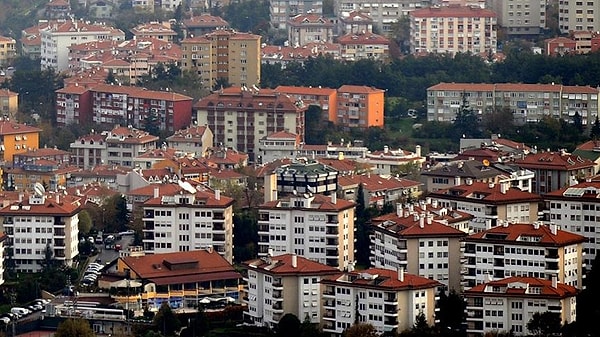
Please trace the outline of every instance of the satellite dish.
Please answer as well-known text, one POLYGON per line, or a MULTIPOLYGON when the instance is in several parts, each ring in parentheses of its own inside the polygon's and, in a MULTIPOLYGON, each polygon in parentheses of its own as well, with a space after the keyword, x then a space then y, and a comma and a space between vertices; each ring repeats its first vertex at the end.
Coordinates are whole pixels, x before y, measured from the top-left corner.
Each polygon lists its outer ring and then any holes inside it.
POLYGON ((490 163, 488 159, 484 159, 483 161, 483 165, 486 167, 487 167, 491 164, 490 163))
POLYGON ((46 192, 44 187, 41 183, 37 182, 34 186, 34 192, 36 196, 43 196, 45 193, 46 192))

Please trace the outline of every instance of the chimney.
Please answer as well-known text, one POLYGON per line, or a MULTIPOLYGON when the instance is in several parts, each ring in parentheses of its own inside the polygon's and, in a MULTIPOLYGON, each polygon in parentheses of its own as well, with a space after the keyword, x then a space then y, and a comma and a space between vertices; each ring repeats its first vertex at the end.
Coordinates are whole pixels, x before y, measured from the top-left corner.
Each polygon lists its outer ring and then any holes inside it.
POLYGON ((268 251, 268 257, 273 257, 274 253, 272 248, 269 248, 268 251))
POLYGON ((556 224, 552 223, 551 223, 549 227, 550 227, 551 234, 553 235, 557 235, 557 231, 558 229, 556 224))
POLYGON ((471 178, 467 178, 466 181, 466 185, 472 185, 473 183, 473 179, 471 178))
POLYGON ((296 254, 292 254, 291 260, 291 264, 293 268, 297 268, 297 256, 296 254))
POLYGON ((21 203, 23 201, 24 195, 23 193, 19 193, 19 202, 21 203))
POLYGON ((272 200, 278 200, 278 194, 277 190, 272 190, 272 200))
POLYGON ((399 267, 398 272, 398 279, 400 282, 404 282, 405 277, 404 277, 405 272, 404 267, 399 267))
POLYGON ((355 267, 355 262, 349 262, 348 265, 348 272, 353 272, 355 267))
POLYGON ((461 178, 460 176, 456 176, 454 179, 454 185, 457 186, 461 185, 461 178))
POLYGON ((533 223, 534 229, 537 229, 535 230, 539 229, 540 223, 539 225, 539 221, 538 223, 537 221, 533 223))
POLYGON ((56 203, 59 204, 60 204, 60 195, 58 192, 56 195, 56 203))
POLYGON ((401 203, 397 203, 396 206, 396 215, 401 218, 403 215, 403 205, 401 203))
POLYGON ((432 202, 432 206, 435 210, 438 206, 438 202, 437 199, 433 199, 432 202))
POLYGON ((492 181, 492 183, 489 183, 489 188, 492 189, 496 186, 495 185, 492 181))
POLYGON ((425 216, 420 216, 419 219, 419 226, 420 228, 424 228, 425 222, 425 216))
POLYGON ((386 144, 384 147, 384 153, 387 154, 389 152, 389 148, 386 144))
POLYGON ((427 214, 427 218, 426 218, 428 226, 429 225, 433 224, 432 223, 432 222, 434 215, 432 213, 428 213, 430 214, 427 214))
POLYGON ((416 157, 421 157, 421 147, 420 145, 416 145, 415 149, 415 153, 416 157))
POLYGON ((553 288, 557 288, 558 283, 557 276, 556 274, 553 274, 551 279, 552 281, 552 286, 553 288))
POLYGON ((221 195, 220 189, 216 189, 215 192, 215 198, 216 200, 220 200, 220 193, 221 195))
POLYGON ((206 248, 208 249, 206 249, 208 253, 212 254, 213 252, 213 246, 211 245, 206 248))
POLYGON ((337 205, 337 193, 336 195, 335 190, 331 195, 331 203, 335 205, 336 203, 337 205))
POLYGON ((492 274, 488 273, 485 273, 484 277, 485 277, 484 283, 488 283, 493 281, 493 277, 492 274))
POLYGON ((500 183, 500 190, 502 194, 506 194, 508 189, 508 184, 507 182, 504 182, 500 183))
POLYGON ((159 187, 154 187, 154 192, 153 196, 154 198, 158 198, 159 196, 159 187))
POLYGON ((419 215, 416 213, 414 213, 413 216, 413 221, 418 221, 419 219, 419 215))

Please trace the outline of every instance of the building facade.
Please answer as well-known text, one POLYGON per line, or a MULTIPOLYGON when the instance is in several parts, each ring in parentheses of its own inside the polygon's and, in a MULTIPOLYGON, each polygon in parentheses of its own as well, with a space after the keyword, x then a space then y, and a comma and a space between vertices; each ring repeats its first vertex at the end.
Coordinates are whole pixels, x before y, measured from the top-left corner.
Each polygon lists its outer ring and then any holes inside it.
POLYGON ((4 68, 8 66, 16 56, 16 40, 10 37, 0 36, 0 67, 4 68))
POLYGON ((159 137, 150 135, 149 133, 130 127, 123 127, 117 126, 106 134, 105 142, 108 152, 106 158, 107 164, 134 168, 134 159, 151 149, 155 147, 159 137))
POLYGON ((510 276, 523 277, 532 277, 550 280, 555 276, 559 282, 581 289, 583 287, 582 278, 583 242, 587 239, 580 235, 561 230, 555 224, 545 225, 539 221, 529 224, 503 222, 502 224, 486 231, 474 234, 464 239, 464 248, 463 279, 464 290, 485 283, 490 280, 499 280, 510 276))
POLYGON ((323 15, 323 0, 295 0, 291 1, 287 0, 269 0, 270 21, 272 27, 278 29, 285 30, 289 19, 300 14, 308 14, 323 15))
POLYGON ((329 120, 333 123, 344 127, 352 127, 367 128, 373 126, 383 128, 384 124, 384 114, 383 116, 385 90, 365 86, 343 85, 338 89, 337 108, 337 115, 334 120, 329 120))
POLYGON ((326 42, 333 43, 333 24, 326 18, 320 15, 310 14, 299 14, 289 19, 287 24, 288 38, 289 44, 293 46, 303 46, 309 43, 316 42, 326 42))
POLYGON ((233 261, 233 198, 222 196, 219 190, 214 191, 197 189, 187 182, 183 182, 173 193, 159 193, 159 189, 155 186, 153 197, 143 203, 144 219, 144 250, 148 254, 179 252, 202 249, 212 247, 230 263, 233 261))
POLYGON ((305 194, 271 201, 259 206, 258 232, 259 236, 259 256, 266 256, 270 252, 277 254, 293 253, 326 265, 339 268, 341 270, 354 262, 354 223, 355 203, 336 198, 334 194, 330 197, 317 194, 315 195, 305 194))
POLYGON ((26 152, 39 147, 39 136, 41 129, 24 124, 18 123, 7 118, 0 118, 0 160, 5 163, 12 163, 14 155, 26 152))
POLYGON ((215 144, 228 147, 247 153, 251 162, 257 161, 259 150, 259 140, 266 135, 276 132, 285 130, 295 133, 303 140, 304 136, 304 120, 305 108, 302 103, 269 89, 263 89, 257 90, 232 87, 214 93, 202 99, 194 106, 197 116, 197 125, 206 125, 213 131, 215 144))
POLYGON ((282 317, 286 314, 293 314, 297 317, 302 317, 304 321, 308 320, 313 324, 320 324, 323 310, 321 301, 322 287, 320 283, 323 278, 339 273, 338 269, 316 262, 294 254, 285 254, 277 256, 268 256, 264 258, 247 261, 242 264, 247 275, 244 279, 247 283, 243 300, 248 307, 244 314, 254 325, 261 326, 276 327, 282 317))
POLYGON ((498 16, 498 24, 505 31, 508 36, 538 36, 546 27, 546 2, 538 0, 519 0, 515 1, 507 0, 493 1, 493 9, 498 16))
POLYGON ((170 146, 175 149, 182 152, 195 154, 196 157, 204 157, 208 154, 208 150, 213 147, 213 134, 211 130, 208 126, 203 126, 193 125, 195 126, 190 126, 184 129, 177 130, 174 134, 166 138, 167 141, 170 146))
POLYGON ((434 7, 414 10, 409 14, 410 20, 410 50, 412 54, 429 53, 447 53, 454 54, 458 53, 489 54, 495 54, 497 49, 497 27, 496 14, 490 10, 477 7, 457 6, 434 7))

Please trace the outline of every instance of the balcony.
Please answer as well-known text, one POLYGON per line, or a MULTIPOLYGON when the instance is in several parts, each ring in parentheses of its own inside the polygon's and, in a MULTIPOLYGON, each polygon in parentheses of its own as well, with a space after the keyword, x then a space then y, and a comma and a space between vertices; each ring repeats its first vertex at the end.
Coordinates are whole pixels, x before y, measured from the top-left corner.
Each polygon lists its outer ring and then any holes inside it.
POLYGON ((267 221, 268 223, 269 219, 269 214, 267 213, 259 213, 259 216, 258 221, 267 221))
POLYGON ((326 251, 326 257, 336 257, 336 261, 339 254, 338 249, 336 248, 327 248, 326 251))
POLYGON ((335 310, 325 310, 325 312, 323 314, 323 318, 326 319, 335 319, 336 317, 335 310))
POLYGON ((384 326, 390 326, 397 327, 398 323, 397 317, 392 317, 394 318, 388 317, 384 317, 384 326))
POLYGON ((397 296, 394 294, 386 294, 384 297, 384 302, 389 303, 397 303, 397 296))
POLYGON ((335 246, 339 245, 339 241, 338 238, 327 238, 326 243, 329 246, 335 246))
POLYGON ((211 219, 216 220, 225 220, 224 214, 222 213, 213 213, 213 218, 211 219))
POLYGON ((62 229, 55 228, 54 232, 54 236, 57 237, 65 237, 65 231, 62 229))
POLYGON ((12 217, 6 217, 5 219, 4 217, 3 224, 6 225, 12 225, 14 224, 13 219, 12 217))
POLYGON ((273 312, 276 313, 276 312, 278 313, 283 312, 283 307, 282 302, 277 302, 272 305, 273 312))
POLYGON ((335 300, 331 299, 329 299, 324 301, 323 302, 323 306, 326 307, 333 307, 334 309, 335 305, 335 300))
POLYGON ((259 235, 258 242, 261 243, 269 243, 269 236, 267 235, 259 235))
POLYGON ((213 230, 216 231, 223 231, 225 230, 224 225, 224 223, 220 222, 215 222, 217 223, 213 223, 213 230))
POLYGON ((267 223, 268 224, 263 224, 259 223, 258 226, 258 232, 269 232, 269 224, 267 223))
POLYGON ((213 241, 218 242, 224 242, 225 240, 225 235, 223 234, 213 234, 213 241))
POLYGON ((326 235, 339 235, 339 231, 337 227, 327 227, 326 230, 326 235))
POLYGON ((323 295, 326 296, 335 296, 335 292, 334 288, 330 287, 326 287, 324 291, 323 290, 323 295))
POLYGON ((398 309, 396 305, 390 305, 386 304, 384 307, 384 313, 387 315, 397 315, 398 313, 398 309))
POLYGON ((338 216, 336 215, 327 215, 327 220, 326 220, 328 224, 338 224, 339 222, 338 216))
POLYGON ((154 212, 152 211, 147 211, 149 212, 145 212, 143 218, 151 219, 154 218, 154 212))
POLYGON ((282 288, 278 290, 282 290, 283 285, 282 284, 282 280, 278 278, 279 279, 274 279, 272 283, 272 287, 275 289, 280 288, 282 288))
POLYGON ((495 269, 497 267, 501 267, 503 268, 505 264, 504 263, 504 259, 498 258, 496 258, 495 257, 493 265, 495 269))
POLYGON ((283 292, 280 290, 276 290, 274 289, 272 293, 272 297, 275 299, 282 299, 283 292))

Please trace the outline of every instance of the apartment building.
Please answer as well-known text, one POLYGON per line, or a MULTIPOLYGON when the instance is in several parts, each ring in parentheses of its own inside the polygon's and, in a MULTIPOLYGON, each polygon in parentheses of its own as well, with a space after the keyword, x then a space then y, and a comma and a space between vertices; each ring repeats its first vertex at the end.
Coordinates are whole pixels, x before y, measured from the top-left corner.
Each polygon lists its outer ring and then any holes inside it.
POLYGON ((421 174, 425 184, 426 191, 435 193, 455 186, 466 184, 471 184, 475 182, 486 183, 492 183, 497 184, 503 179, 504 173, 494 167, 475 160, 468 160, 464 161, 457 161, 444 163, 440 166, 435 166, 432 168, 424 170, 421 174))
MULTIPOLYGON (((349 141, 345 142, 342 138, 338 144, 328 140, 327 144, 300 144, 297 151, 297 156, 300 157, 323 159, 332 159, 343 160, 348 159, 357 160, 361 158, 365 158, 368 154, 369 150, 360 139, 353 142, 349 141)), ((364 165, 360 164, 357 166, 361 166, 369 167, 369 164, 365 163, 364 165)))
POLYGON ((257 162, 260 164, 269 163, 276 160, 288 158, 293 160, 297 155, 297 151, 301 144, 299 137, 296 134, 284 131, 279 131, 262 137, 259 141, 259 153, 257 162))
POLYGON ((130 127, 122 127, 118 126, 107 132, 105 140, 106 147, 108 151, 106 158, 107 164, 134 168, 134 163, 133 159, 141 155, 151 149, 155 148, 156 144, 160 137, 150 135, 147 132, 130 127))
POLYGON ((289 19, 297 15, 304 14, 323 15, 323 0, 270 0, 269 2, 270 22, 272 27, 277 29, 284 30, 288 27, 286 25, 289 19))
POLYGON ((13 92, 7 89, 0 89, 0 116, 7 118, 14 118, 14 117, 18 110, 18 93, 13 92))
POLYGON ((301 47, 291 46, 286 46, 264 45, 261 48, 261 63, 263 64, 280 65, 283 70, 291 63, 298 63, 302 64, 309 59, 321 56, 325 56, 333 58, 335 60, 341 60, 341 46, 337 43, 313 42, 301 47))
POLYGON ((287 24, 288 40, 289 44, 293 46, 303 46, 312 42, 326 42, 333 43, 333 23, 328 19, 320 15, 309 13, 307 14, 299 14, 289 19, 287 24))
POLYGON ((16 40, 10 37, 0 36, 0 67, 4 68, 8 66, 16 56, 16 40))
POLYGON ((208 96, 203 98, 194 105, 198 125, 206 125, 213 131, 215 143, 247 153, 251 162, 257 161, 259 152, 259 139, 269 134, 280 131, 286 131, 296 133, 303 141, 304 137, 304 125, 305 106, 299 101, 295 101, 291 98, 269 89, 248 89, 244 87, 232 87, 215 92, 208 96))
POLYGON ((576 320, 576 296, 578 292, 577 288, 558 282, 556 278, 550 280, 528 277, 510 277, 499 280, 486 282, 464 292, 464 296, 467 303, 467 336, 472 337, 503 331, 509 331, 516 336, 527 336, 533 332, 527 330, 527 324, 532 318, 535 313, 551 312, 559 314, 560 322, 569 324, 576 320))
POLYGON ((402 204, 398 204, 396 213, 387 214, 371 219, 370 250, 371 266, 395 271, 403 267, 407 272, 438 281, 448 289, 460 292, 461 288, 461 247, 460 240, 468 235, 464 232, 444 223, 444 219, 457 215, 466 223, 469 217, 464 214, 456 213, 436 204, 421 203, 416 205, 412 205, 405 209, 402 204))
POLYGON ((600 8, 598 4, 591 1, 574 1, 560 0, 558 3, 558 23, 561 33, 565 34, 574 31, 587 31, 596 32, 600 30, 600 22, 597 17, 600 8))
MULTIPOLYGON (((339 18, 349 16, 353 12, 360 12, 371 17, 372 26, 384 35, 388 36, 392 33, 394 24, 396 23, 399 17, 407 15, 414 10, 430 6, 432 2, 428 0, 403 0, 399 1, 381 0, 334 0, 334 14, 339 18)), ((368 31, 373 31, 366 29, 362 29, 357 32, 368 31)))
POLYGON ((359 271, 351 271, 324 278, 321 282, 324 288, 322 295, 324 311, 322 322, 323 332, 340 337, 344 330, 358 322, 372 324, 379 334, 394 331, 403 331, 413 328, 418 315, 423 314, 428 322, 435 322, 435 298, 437 289, 440 285, 437 281, 406 273, 401 269, 397 271, 375 268, 359 271))
POLYGON ((168 22, 155 22, 142 23, 134 27, 130 30, 133 35, 134 40, 145 38, 152 38, 172 43, 176 41, 177 37, 177 33, 171 28, 171 24, 168 22))
POLYGON ((277 186, 272 186, 265 182, 265 193, 271 191, 270 195, 265 196, 265 201, 271 201, 276 200, 278 196, 307 193, 322 194, 335 194, 337 189, 338 179, 339 173, 332 167, 322 164, 317 161, 297 161, 292 161, 291 163, 282 165, 275 169, 273 173, 276 177, 276 182, 277 186), (275 187, 277 187, 273 190, 269 190, 275 187))
POLYGON ((515 161, 516 165, 534 172, 535 176, 532 187, 534 193, 545 194, 559 189, 565 186, 572 185, 594 175, 596 170, 594 162, 588 159, 563 152, 540 152, 535 154, 531 154, 524 158, 515 161))
POLYGON ((352 33, 341 36, 336 40, 341 46, 341 59, 348 61, 356 61, 364 59, 383 61, 389 59, 389 50, 390 40, 383 36, 369 32, 361 32, 357 33, 352 33))
POLYGON ((93 169, 94 167, 102 165, 108 162, 108 152, 105 140, 106 138, 104 135, 93 132, 91 133, 80 137, 72 143, 70 144, 71 160, 71 165, 87 170, 93 169))
POLYGON ((55 160, 42 159, 38 160, 32 160, 25 164, 21 163, 17 166, 4 168, 4 172, 6 187, 11 190, 26 191, 33 191, 36 183, 41 183, 47 186, 48 190, 55 191, 61 186, 66 186, 68 178, 70 174, 76 172, 78 168, 69 166, 67 161, 61 163, 55 160))
POLYGON ((383 150, 368 151, 363 158, 357 158, 357 161, 373 166, 373 172, 382 175, 390 175, 397 174, 402 169, 408 165, 413 165, 420 168, 426 159, 421 154, 421 145, 416 145, 414 152, 404 149, 390 149, 388 145, 384 145, 383 150))
POLYGON ((412 54, 431 53, 447 53, 451 54, 462 53, 485 54, 491 53, 495 55, 497 48, 497 25, 496 14, 491 10, 478 7, 458 6, 451 5, 443 7, 437 6, 415 10, 410 13, 410 49, 412 54))
POLYGON ((427 89, 427 117, 429 121, 453 121, 465 98, 471 108, 479 115, 495 110, 508 109, 512 112, 515 123, 536 122, 547 116, 564 120, 568 122, 572 121, 572 116, 577 112, 582 118, 582 122, 585 126, 593 122, 598 113, 598 89, 587 86, 567 86, 556 84, 523 84, 501 83, 494 84, 450 83, 440 83, 427 89))
POLYGON ((71 6, 69 1, 63 0, 50 0, 45 4, 44 13, 44 18, 55 19, 67 19, 71 13, 71 6))
POLYGON ((275 254, 293 253, 326 265, 343 269, 354 262, 354 221, 355 203, 336 198, 335 193, 330 196, 305 194, 303 195, 296 195, 267 202, 259 206, 258 232, 259 238, 258 256, 265 256, 271 251, 275 254))
POLYGON ((420 182, 391 176, 383 176, 376 174, 367 173, 365 174, 352 174, 340 175, 338 178, 337 193, 347 200, 358 202, 358 190, 362 185, 363 193, 363 199, 361 202, 368 207, 372 206, 380 209, 387 205, 416 199, 421 195, 420 182))
POLYGON ((368 13, 364 13, 360 11, 352 11, 350 12, 342 12, 342 16, 338 18, 338 25, 337 30, 340 35, 351 34, 355 34, 365 32, 373 32, 373 20, 368 13))
POLYGON ((2 230, 6 235, 5 248, 10 248, 9 258, 14 261, 16 270, 20 272, 39 272, 42 268, 47 255, 47 250, 51 249, 54 259, 64 266, 71 267, 75 258, 78 254, 78 215, 81 209, 79 199, 59 193, 52 195, 47 195, 39 183, 36 192, 27 198, 21 195, 18 201, 0 209, 0 216, 2 220, 2 230))
POLYGON ((208 150, 213 147, 213 134, 210 128, 206 126, 193 125, 186 128, 178 130, 172 135, 166 138, 166 140, 171 147, 181 152, 195 154, 196 157, 204 157, 208 154, 208 150))
POLYGON ((233 205, 234 199, 221 195, 219 190, 213 191, 192 186, 189 182, 180 182, 178 187, 171 193, 160 193, 159 187, 154 187, 153 197, 143 203, 144 239, 143 237, 144 249, 147 254, 153 254, 179 252, 203 249, 212 247, 231 264, 233 260, 233 205))
POLYGON ((41 129, 25 124, 21 124, 7 118, 0 118, 0 160, 5 163, 12 163, 14 154, 17 154, 26 152, 32 149, 37 149, 39 146, 39 137, 41 129))
POLYGON ((271 328, 276 328, 280 320, 285 314, 292 314, 313 324, 321 324, 323 310, 321 300, 322 292, 321 279, 340 273, 338 269, 311 260, 295 254, 284 254, 277 256, 268 256, 263 258, 246 261, 242 265, 247 275, 244 280, 247 284, 242 302, 247 305, 247 309, 244 313, 245 318, 257 326, 267 326, 271 328))
POLYGON ((290 96, 302 102, 307 106, 315 105, 321 108, 323 112, 322 118, 325 120, 329 120, 334 121, 337 117, 337 90, 332 88, 314 87, 286 86, 278 86, 274 91, 286 95, 290 96))
POLYGON ((470 224, 470 233, 479 232, 487 230, 500 224, 500 222, 520 222, 525 223, 537 221, 538 213, 538 203, 542 200, 539 195, 512 188, 507 182, 498 184, 491 183, 489 184, 477 182, 464 184, 428 194, 433 199, 437 199, 441 205, 470 213, 474 216, 470 224))
POLYGON ((597 226, 596 210, 600 211, 600 202, 597 198, 600 191, 600 182, 592 181, 587 181, 574 185, 564 187, 552 192, 548 193, 543 196, 546 206, 544 212, 545 220, 557 224, 561 229, 584 236, 587 240, 583 243, 584 259, 581 261, 584 265, 584 271, 589 271, 598 251, 597 244, 600 240, 597 236, 600 231, 597 226))
POLYGON ((231 86, 246 87, 256 86, 260 83, 261 63, 261 36, 248 33, 243 33, 232 30, 221 29, 202 35, 186 38, 181 42, 182 56, 181 65, 184 70, 191 70, 198 74, 207 88, 212 88, 220 81, 226 80, 231 86))
POLYGON ((497 20, 498 24, 508 36, 518 37, 519 36, 536 36, 543 32, 546 27, 546 2, 538 0, 500 0, 492 3, 494 12, 498 15, 497 20))
POLYGON ((338 89, 337 108, 337 114, 334 120, 329 120, 333 123, 344 127, 353 127, 368 128, 373 126, 383 128, 384 124, 384 98, 385 90, 365 86, 349 85, 343 85, 338 89))
POLYGON ((56 120, 58 125, 95 123, 110 126, 117 124, 128 125, 138 128, 143 127, 146 120, 149 116, 155 116, 157 120, 157 125, 159 129, 173 132, 190 125, 192 110, 192 98, 184 95, 169 91, 156 91, 138 87, 103 84, 96 84, 84 89, 77 85, 69 86, 61 89, 56 92, 57 115, 56 120))
POLYGON ((41 42, 41 68, 52 68, 58 72, 68 70, 68 46, 85 42, 107 40, 114 40, 121 41, 125 40, 125 33, 118 29, 103 24, 91 23, 86 20, 58 20, 40 30, 41 42))
POLYGON ((553 277, 557 277, 557 281, 580 289, 583 285, 582 280, 584 276, 582 268, 583 254, 583 243, 587 239, 580 235, 559 229, 555 224, 545 225, 539 221, 532 224, 516 223, 510 224, 503 220, 500 225, 485 231, 474 234, 464 239, 464 250, 463 257, 465 261, 462 268, 464 289, 468 289, 489 281, 489 279, 498 280, 511 276, 524 277, 535 277, 549 280, 553 277))

